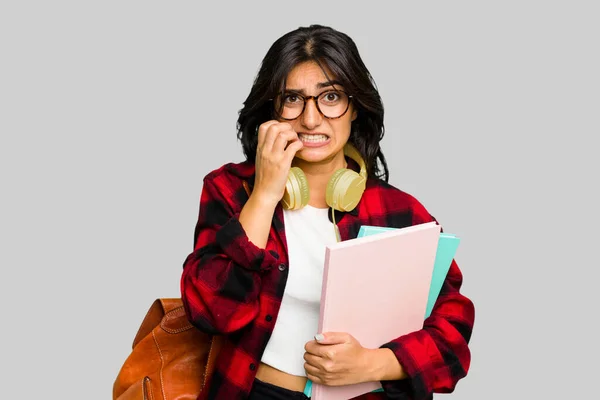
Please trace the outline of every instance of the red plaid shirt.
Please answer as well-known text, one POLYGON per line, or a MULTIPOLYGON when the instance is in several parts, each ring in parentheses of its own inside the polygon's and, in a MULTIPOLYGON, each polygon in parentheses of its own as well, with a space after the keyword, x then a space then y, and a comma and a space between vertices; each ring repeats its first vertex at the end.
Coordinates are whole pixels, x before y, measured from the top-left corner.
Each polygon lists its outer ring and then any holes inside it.
MULTIPOLYGON (((208 333, 225 335, 226 339, 217 359, 214 375, 198 399, 225 400, 246 399, 251 389, 260 360, 275 325, 288 274, 288 260, 282 207, 278 205, 275 211, 266 249, 260 249, 250 242, 238 219, 241 210, 248 197, 242 181, 246 181, 251 191, 254 180, 254 163, 244 162, 237 164, 229 163, 205 176, 200 202, 199 216, 194 235, 195 242, 194 251, 185 259, 181 283, 182 298, 189 320, 199 329, 208 333)), ((462 275, 457 264, 453 261, 435 307, 421 330, 400 337, 382 346, 392 350, 410 378, 402 380, 381 382, 385 392, 365 394, 357 398, 362 400, 390 398, 412 400, 431 399, 433 392, 447 393, 453 391, 458 381, 466 375, 470 364, 470 352, 468 346, 474 321, 474 307, 471 301, 460 293, 462 275)), ((378 179, 368 179, 366 191, 354 211, 346 213, 335 212, 342 240, 356 237, 361 225, 386 226, 400 228, 435 220, 415 198, 378 179)), ((348 165, 358 171, 356 163, 349 159, 348 165)))

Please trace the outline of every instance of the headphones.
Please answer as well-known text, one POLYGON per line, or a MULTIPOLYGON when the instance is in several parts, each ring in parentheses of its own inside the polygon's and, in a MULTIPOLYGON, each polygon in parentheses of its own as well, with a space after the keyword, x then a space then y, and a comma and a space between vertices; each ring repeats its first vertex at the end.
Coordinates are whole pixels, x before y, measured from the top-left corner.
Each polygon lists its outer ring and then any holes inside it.
MULTIPOLYGON (((344 147, 344 154, 351 158, 359 164, 360 169, 359 173, 347 168, 342 168, 335 171, 328 183, 326 190, 326 201, 329 207, 338 211, 345 212, 353 210, 357 205, 366 187, 367 173, 365 163, 357 149, 348 142, 344 147)), ((281 201, 283 209, 292 210, 297 210, 302 208, 308 204, 309 198, 309 189, 306 177, 302 170, 298 167, 292 167, 289 173, 285 188, 285 192, 281 201)))

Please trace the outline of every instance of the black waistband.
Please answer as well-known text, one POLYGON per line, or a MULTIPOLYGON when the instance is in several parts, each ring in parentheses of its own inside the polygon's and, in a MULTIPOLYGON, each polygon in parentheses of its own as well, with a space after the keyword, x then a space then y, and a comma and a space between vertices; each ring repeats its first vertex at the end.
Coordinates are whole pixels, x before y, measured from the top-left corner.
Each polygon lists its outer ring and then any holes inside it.
POLYGON ((297 400, 305 400, 310 399, 302 392, 294 391, 255 379, 250 395, 248 400, 288 400, 292 399, 297 400))

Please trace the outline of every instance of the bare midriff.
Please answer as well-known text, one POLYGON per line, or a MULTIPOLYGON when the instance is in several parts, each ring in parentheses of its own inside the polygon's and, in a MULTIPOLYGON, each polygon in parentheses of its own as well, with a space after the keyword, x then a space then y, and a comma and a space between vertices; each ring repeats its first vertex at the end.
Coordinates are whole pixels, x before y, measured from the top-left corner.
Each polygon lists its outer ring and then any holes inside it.
POLYGON ((261 362, 256 374, 256 378, 264 382, 268 383, 294 391, 303 392, 307 381, 307 377, 292 375, 281 371, 261 362))

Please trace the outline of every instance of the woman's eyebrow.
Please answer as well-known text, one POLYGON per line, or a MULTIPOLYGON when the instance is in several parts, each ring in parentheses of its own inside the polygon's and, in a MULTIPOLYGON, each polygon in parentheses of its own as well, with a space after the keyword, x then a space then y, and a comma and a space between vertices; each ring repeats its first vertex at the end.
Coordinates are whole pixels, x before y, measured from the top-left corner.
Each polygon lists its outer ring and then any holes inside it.
MULTIPOLYGON (((336 80, 332 80, 334 81, 320 82, 316 85, 318 89, 320 89, 333 86, 333 85, 337 85, 342 86, 340 82, 336 80)), ((304 89, 300 89, 286 88, 285 91, 293 92, 302 94, 304 95, 305 94, 305 90, 304 89)))
POLYGON ((317 84, 317 86, 319 89, 331 86, 336 85, 342 86, 341 82, 340 82, 336 80, 332 80, 334 81, 326 82, 321 82, 317 84))

